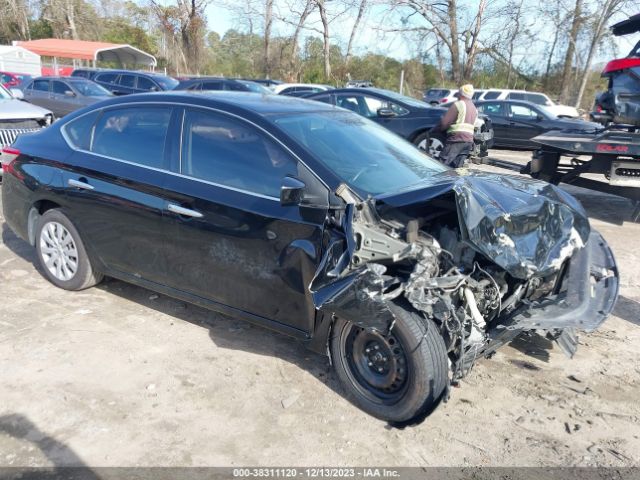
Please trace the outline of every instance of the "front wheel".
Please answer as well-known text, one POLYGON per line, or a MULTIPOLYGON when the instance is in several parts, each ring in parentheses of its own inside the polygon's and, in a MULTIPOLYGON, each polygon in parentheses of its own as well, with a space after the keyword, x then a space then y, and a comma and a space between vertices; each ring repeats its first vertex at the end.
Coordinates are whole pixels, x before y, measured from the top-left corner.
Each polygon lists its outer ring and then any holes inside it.
POLYGON ((430 136, 426 132, 421 134, 415 139, 414 144, 421 150, 427 153, 432 157, 436 159, 439 158, 444 147, 444 140, 436 136, 430 136))
POLYGON ((330 352, 336 372, 353 403, 377 418, 396 423, 408 422, 434 408, 439 402, 446 387, 448 375, 448 360, 444 342, 435 324, 415 313, 394 305, 393 309, 396 319, 392 331, 387 334, 364 328, 339 318, 334 325, 330 343, 330 352))

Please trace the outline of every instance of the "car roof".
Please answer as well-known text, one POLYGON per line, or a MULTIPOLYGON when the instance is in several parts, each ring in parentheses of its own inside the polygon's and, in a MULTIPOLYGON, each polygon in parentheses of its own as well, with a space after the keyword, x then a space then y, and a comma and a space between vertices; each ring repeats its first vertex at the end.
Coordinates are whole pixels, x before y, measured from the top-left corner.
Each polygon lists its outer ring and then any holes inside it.
POLYGON ((117 97, 99 105, 103 108, 113 105, 140 102, 151 102, 188 103, 196 106, 237 109, 258 114, 296 113, 326 111, 335 111, 335 107, 320 102, 293 97, 247 92, 221 91, 197 91, 174 90, 168 91, 136 94, 117 97))
POLYGON ((534 103, 529 101, 524 100, 502 99, 490 99, 488 100, 480 100, 474 101, 474 104, 480 105, 488 103, 495 103, 499 102, 501 103, 520 104, 531 107, 535 107, 537 109, 543 109, 543 106, 534 103))

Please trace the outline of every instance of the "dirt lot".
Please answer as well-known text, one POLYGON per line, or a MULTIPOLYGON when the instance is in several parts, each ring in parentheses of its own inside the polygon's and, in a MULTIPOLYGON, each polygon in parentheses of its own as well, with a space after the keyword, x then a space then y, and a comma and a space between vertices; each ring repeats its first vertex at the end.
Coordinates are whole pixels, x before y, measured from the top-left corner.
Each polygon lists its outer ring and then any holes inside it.
MULTIPOLYGON (((569 188, 585 204, 595 226, 611 244, 621 269, 622 290, 614 315, 594 334, 580 336, 581 347, 572 361, 555 348, 549 351, 522 340, 499 351, 491 360, 482 360, 450 399, 420 425, 399 431, 365 414, 345 400, 326 358, 312 354, 290 338, 110 279, 95 288, 74 294, 57 289, 39 275, 31 247, 15 237, 0 218, 0 386, 0 466, 80 465, 101 466, 321 465, 452 466, 464 465, 505 466, 639 465, 640 446, 640 246, 640 225, 626 222, 630 204, 622 199, 569 188)), ((499 158, 526 158, 527 154, 500 151, 499 158)))

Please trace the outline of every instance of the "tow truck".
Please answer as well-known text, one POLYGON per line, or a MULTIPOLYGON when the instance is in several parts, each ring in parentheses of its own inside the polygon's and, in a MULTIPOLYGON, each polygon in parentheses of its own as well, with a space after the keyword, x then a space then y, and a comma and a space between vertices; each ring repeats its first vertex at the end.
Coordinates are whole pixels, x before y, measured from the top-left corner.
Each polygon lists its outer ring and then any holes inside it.
MULTIPOLYGON (((514 163, 493 159, 484 162, 500 167, 518 171, 555 184, 564 183, 628 198, 633 202, 632 221, 640 222, 640 40, 626 57, 610 61, 603 70, 602 76, 608 78, 608 90, 598 97, 599 114, 606 125, 601 129, 591 132, 551 131, 533 138, 541 146, 533 154, 531 161, 523 167, 514 163), (584 177, 585 174, 603 174, 604 180, 584 177)), ((612 34, 619 36, 640 32, 640 13, 611 26, 612 34)))

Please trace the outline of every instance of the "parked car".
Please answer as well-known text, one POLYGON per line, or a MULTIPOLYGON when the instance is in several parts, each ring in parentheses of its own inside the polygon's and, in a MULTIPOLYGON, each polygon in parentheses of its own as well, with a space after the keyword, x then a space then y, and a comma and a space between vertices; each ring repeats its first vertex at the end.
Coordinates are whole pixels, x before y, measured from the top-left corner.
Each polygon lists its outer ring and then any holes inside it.
MULTIPOLYGON (((527 101, 542 107, 550 113, 556 116, 561 117, 579 118, 580 114, 575 107, 558 104, 551 100, 546 94, 537 92, 530 92, 522 90, 496 89, 485 90, 483 94, 479 96, 477 100, 508 100, 527 101)), ((476 100, 475 95, 473 100, 476 100)))
POLYGON ((273 92, 281 95, 298 96, 304 96, 308 94, 330 90, 335 88, 329 85, 317 84, 291 83, 283 83, 273 87, 273 92))
POLYGON ((172 77, 156 73, 124 70, 105 70, 77 69, 72 72, 72 76, 88 78, 99 84, 116 95, 122 95, 155 91, 164 91, 173 89, 180 83, 172 77))
MULTIPOLYGON (((11 145, 19 135, 38 131, 43 128, 48 126, 53 122, 54 117, 51 111, 42 108, 22 101, 14 97, 10 91, 0 84, 0 149, 11 145)), ((0 153, 0 162, 3 156, 0 153)), ((0 170, 0 177, 3 175, 0 170)))
POLYGON ((15 88, 19 88, 27 82, 33 77, 28 74, 15 73, 0 71, 0 82, 4 87, 8 89, 15 88))
MULTIPOLYGON (((411 142, 434 157, 438 157, 444 145, 444 134, 430 135, 429 130, 438 123, 447 110, 443 108, 435 108, 424 102, 391 91, 374 88, 359 89, 350 88, 346 89, 336 89, 305 96, 305 98, 335 105, 355 112, 378 123, 411 142)), ((488 149, 492 144, 492 130, 491 121, 488 117, 479 115, 475 127, 475 141, 474 156, 485 156, 488 149)))
POLYGON ((351 80, 346 83, 345 88, 370 88, 374 86, 372 82, 371 81, 361 80, 351 80))
POLYGON ((437 105, 453 102, 457 100, 456 94, 458 91, 457 89, 441 88, 431 88, 424 93, 423 98, 424 102, 429 104, 433 106, 439 106, 437 105))
POLYGON ((250 92, 266 94, 271 94, 272 91, 260 84, 250 81, 238 79, 219 77, 196 77, 192 78, 184 79, 173 89, 178 90, 218 91, 221 90, 250 92))
POLYGON ((401 138, 360 115, 301 99, 240 93, 195 94, 175 92, 113 99, 74 113, 41 132, 19 138, 5 154, 2 200, 6 224, 34 247, 45 277, 66 290, 80 290, 97 284, 106 274, 300 338, 315 352, 328 353, 349 397, 368 413, 396 423, 418 419, 434 408, 446 393, 449 380, 463 378, 478 357, 488 355, 523 332, 534 330, 555 340, 570 354, 578 347, 574 329, 592 331, 604 321, 614 306, 618 289, 618 270, 605 240, 590 227, 584 210, 572 196, 552 185, 535 180, 476 172, 472 175, 446 168, 401 138))
POLYGON ((282 83, 284 83, 283 82, 279 80, 269 79, 259 79, 241 78, 241 80, 251 81, 252 82, 260 84, 268 88, 272 88, 282 83))
POLYGON ((543 133, 555 130, 568 130, 585 132, 590 131, 596 131, 602 128, 599 124, 578 119, 560 118, 551 114, 548 110, 530 102, 520 101, 481 101, 475 103, 479 111, 491 119, 494 133, 494 146, 533 149, 538 149, 540 145, 530 140, 543 133))
POLYGON ((113 96, 111 92, 94 82, 83 78, 73 77, 39 77, 26 84, 23 90, 24 99, 31 103, 51 110, 56 117, 62 117, 78 109, 113 96))

